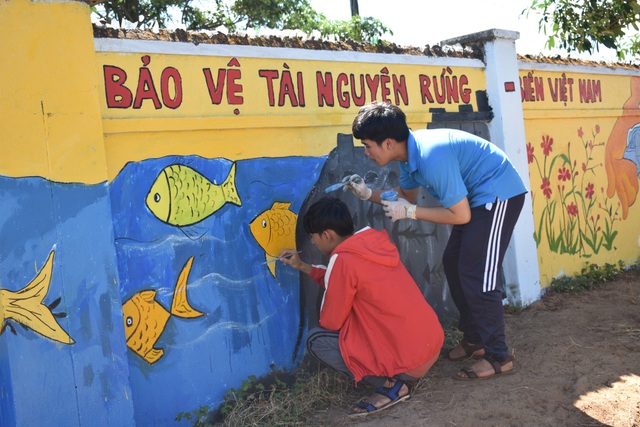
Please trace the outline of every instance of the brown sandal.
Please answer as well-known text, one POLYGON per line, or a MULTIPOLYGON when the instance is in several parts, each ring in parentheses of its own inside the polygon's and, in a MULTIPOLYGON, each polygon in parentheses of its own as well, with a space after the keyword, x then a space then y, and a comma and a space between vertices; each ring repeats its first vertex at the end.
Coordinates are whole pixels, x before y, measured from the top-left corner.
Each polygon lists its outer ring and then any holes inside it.
POLYGON ((465 351, 464 355, 456 358, 452 358, 450 354, 455 349, 450 349, 447 353, 447 359, 451 361, 458 361, 465 360, 471 357, 477 360, 482 359, 484 355, 484 350, 482 345, 476 344, 470 344, 464 339, 460 341, 459 346, 465 351), (482 354, 476 354, 481 350, 482 350, 482 354))
POLYGON ((490 375, 481 377, 471 368, 462 369, 452 377, 456 380, 465 381, 483 380, 493 378, 499 375, 503 375, 510 374, 515 372, 515 366, 516 365, 512 364, 512 369, 508 371, 502 371, 502 367, 510 362, 514 362, 515 358, 513 355, 509 355, 504 361, 500 362, 497 361, 490 356, 483 356, 482 358, 488 361, 492 366, 494 370, 494 373, 490 375))

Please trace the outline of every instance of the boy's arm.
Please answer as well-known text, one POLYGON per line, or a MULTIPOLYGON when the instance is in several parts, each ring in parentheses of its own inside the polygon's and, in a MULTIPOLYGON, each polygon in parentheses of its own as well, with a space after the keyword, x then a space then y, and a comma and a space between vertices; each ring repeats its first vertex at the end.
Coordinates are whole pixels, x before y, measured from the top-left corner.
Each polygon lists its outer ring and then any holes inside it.
POLYGON ((297 251, 293 249, 284 249, 279 256, 279 260, 283 263, 288 265, 310 276, 312 280, 313 280, 321 286, 324 287, 324 278, 326 270, 326 267, 322 266, 316 266, 303 262, 300 258, 297 251))
POLYGON ((322 305, 320 310, 319 321, 320 326, 326 329, 334 331, 340 330, 351 312, 353 303, 357 289, 357 274, 353 267, 348 267, 347 262, 343 259, 344 255, 338 255, 331 258, 328 269, 329 273, 328 280, 325 278, 326 287, 322 305))
POLYGON ((325 275, 327 270, 325 266, 313 265, 312 264, 310 271, 310 273, 308 273, 312 280, 313 280, 319 285, 324 288, 324 281, 325 275))
POLYGON ((400 199, 394 202, 382 202, 385 215, 389 217, 394 222, 400 219, 410 218, 440 224, 465 224, 469 222, 471 218, 471 212, 468 200, 465 196, 461 201, 448 208, 440 206, 432 207, 425 207, 417 206, 404 199, 400 199))

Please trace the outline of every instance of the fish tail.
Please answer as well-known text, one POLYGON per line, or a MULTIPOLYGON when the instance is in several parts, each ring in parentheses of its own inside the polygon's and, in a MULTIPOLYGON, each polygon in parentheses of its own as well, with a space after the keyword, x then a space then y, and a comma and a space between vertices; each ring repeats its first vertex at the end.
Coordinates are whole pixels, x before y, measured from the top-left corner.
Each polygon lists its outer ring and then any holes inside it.
POLYGON ((238 194, 235 182, 236 170, 236 163, 234 162, 232 166, 228 176, 225 181, 222 185, 223 194, 226 201, 237 205, 242 207, 242 202, 238 194))
POLYGON ((158 349, 152 348, 148 353, 143 356, 143 359, 149 363, 149 364, 153 364, 159 360, 163 355, 164 351, 163 349, 158 349))
POLYGON ((182 271, 179 276, 174 293, 171 309, 171 314, 183 318, 196 318, 204 315, 205 314, 191 307, 187 298, 187 280, 190 272, 194 257, 191 257, 185 264, 182 271))
POLYGON ((36 304, 41 304, 48 291, 50 283, 52 272, 54 255, 56 251, 52 249, 45 263, 42 268, 26 287, 16 292, 20 299, 27 300, 33 299, 36 304))
POLYGON ((74 344, 75 342, 64 330, 56 320, 56 315, 50 311, 60 303, 58 299, 48 306, 42 302, 48 292, 50 284, 55 251, 53 248, 44 265, 28 285, 16 292, 12 292, 2 289, 0 295, 3 300, 2 320, 11 319, 43 336, 65 344, 74 344))

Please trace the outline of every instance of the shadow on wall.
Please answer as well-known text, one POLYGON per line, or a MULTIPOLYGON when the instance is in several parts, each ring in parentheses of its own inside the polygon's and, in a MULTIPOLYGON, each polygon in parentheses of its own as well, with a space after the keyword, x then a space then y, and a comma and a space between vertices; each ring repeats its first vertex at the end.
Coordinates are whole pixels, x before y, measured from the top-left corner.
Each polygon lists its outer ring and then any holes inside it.
MULTIPOLYGON (((385 216, 381 205, 360 200, 348 191, 338 190, 330 194, 345 202, 352 213, 356 230, 369 226, 378 230, 386 229, 395 245, 399 248, 401 259, 442 322, 446 325, 451 318, 457 317, 457 311, 450 297, 442 264, 442 255, 450 233, 450 226, 417 221, 403 220, 393 223, 385 216)), ((297 248, 303 251, 305 261, 314 264, 327 264, 328 256, 322 255, 310 242, 302 226, 302 219, 309 206, 327 194, 323 191, 327 186, 341 181, 344 176, 357 174, 363 177, 370 188, 377 189, 388 189, 399 185, 399 169, 396 161, 380 168, 364 154, 364 147, 355 147, 352 135, 338 134, 337 147, 331 151, 322 170, 318 181, 304 202, 300 211, 297 229, 297 248)), ((308 329, 318 325, 318 315, 323 293, 322 289, 306 275, 301 274, 301 308, 306 311, 300 314, 308 320, 308 329)), ((418 203, 423 206, 433 206, 438 204, 429 194, 421 192, 418 203)))

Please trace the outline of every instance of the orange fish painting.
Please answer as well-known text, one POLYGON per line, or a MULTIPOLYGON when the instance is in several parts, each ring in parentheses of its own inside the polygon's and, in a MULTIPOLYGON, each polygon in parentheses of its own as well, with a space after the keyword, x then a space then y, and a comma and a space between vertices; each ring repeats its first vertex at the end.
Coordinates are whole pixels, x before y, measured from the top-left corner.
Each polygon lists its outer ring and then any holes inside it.
POLYGON ((7 326, 15 333, 12 326, 7 321, 12 320, 41 335, 64 344, 74 344, 74 340, 66 333, 54 318, 59 317, 65 317, 66 313, 51 313, 53 309, 60 303, 60 297, 48 305, 44 305, 43 301, 48 292, 52 275, 53 263, 55 251, 52 249, 43 267, 29 283, 19 291, 13 292, 6 289, 0 289, 0 321, 2 325, 1 334, 7 326))
POLYGON ((153 348, 163 332, 167 322, 171 315, 182 318, 195 318, 205 315, 191 307, 187 299, 186 290, 187 281, 193 261, 192 256, 185 265, 177 280, 170 312, 155 300, 156 290, 146 290, 139 292, 123 304, 123 310, 126 341, 128 347, 150 364, 155 364, 163 355, 164 349, 153 348))
MULTIPOLYGON (((250 224, 250 229, 251 233, 260 246, 265 252, 266 261, 274 261, 284 248, 296 248, 295 235, 298 216, 289 209, 292 203, 275 202, 269 210, 264 211, 253 220, 250 224)), ((269 262, 268 267, 273 277, 276 276, 276 262, 269 262)))

